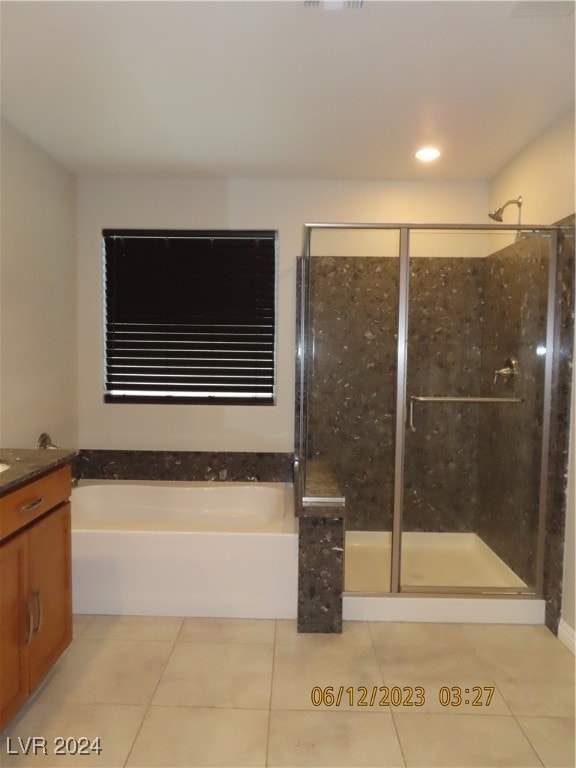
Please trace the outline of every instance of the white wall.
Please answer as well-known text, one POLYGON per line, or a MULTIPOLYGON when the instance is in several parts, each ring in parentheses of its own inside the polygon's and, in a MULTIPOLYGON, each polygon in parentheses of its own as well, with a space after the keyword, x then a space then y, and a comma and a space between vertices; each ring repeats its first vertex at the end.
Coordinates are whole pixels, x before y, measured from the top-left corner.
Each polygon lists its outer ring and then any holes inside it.
POLYGON ((404 222, 427 223, 484 221, 488 207, 488 192, 486 183, 282 181, 237 180, 231 181, 197 181, 170 179, 90 177, 78 180, 79 405, 81 446, 87 448, 149 449, 205 451, 293 451, 295 312, 295 260, 301 250, 303 224, 310 221, 404 222), (270 407, 103 404, 102 395, 102 265, 101 230, 106 227, 179 228, 258 228, 279 230, 278 369, 278 405, 270 407))
MULTIPOLYGON (((575 130, 574 112, 570 112, 532 143, 526 147, 504 168, 499 172, 490 185, 490 211, 504 204, 507 200, 523 196, 522 215, 522 222, 534 224, 551 224, 574 213, 576 209, 575 200, 575 170, 574 166, 575 130)), ((511 205, 504 214, 504 223, 514 224, 517 220, 517 208, 511 205)))
MULTIPOLYGON (((494 178, 490 188, 491 208, 496 208, 507 200, 522 195, 524 199, 522 211, 522 221, 527 223, 551 224, 574 213, 576 209, 575 198, 575 127, 574 114, 572 111, 526 148, 494 178)), ((575 535, 574 531, 576 458, 575 453, 576 431, 573 399, 571 422, 571 456, 568 473, 568 493, 565 558, 562 611, 562 620, 570 628, 573 639, 575 626, 575 576, 574 571, 575 549, 575 535)))
POLYGON ((75 180, 49 156, 10 125, 3 120, 1 127, 1 182, 0 343, 1 347, 0 386, 0 446, 34 448, 40 432, 48 431, 57 444, 74 449, 78 444, 76 334, 75 221, 76 213, 75 180))

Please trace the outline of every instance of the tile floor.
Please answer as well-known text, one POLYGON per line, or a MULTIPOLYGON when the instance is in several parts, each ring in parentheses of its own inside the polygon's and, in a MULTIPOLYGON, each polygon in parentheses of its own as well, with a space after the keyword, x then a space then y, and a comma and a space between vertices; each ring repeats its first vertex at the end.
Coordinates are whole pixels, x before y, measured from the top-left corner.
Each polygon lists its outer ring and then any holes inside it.
POLYGON ((342 635, 298 635, 293 621, 142 617, 78 616, 75 620, 75 640, 39 692, 2 734, 0 760, 2 766, 146 766, 238 766, 321 766, 466 767, 574 766, 574 657, 544 626, 426 624, 347 622, 342 635), (311 698, 313 688, 330 695, 330 685, 339 701, 315 707, 311 698), (71 752, 78 748, 90 754, 55 756, 56 746, 71 752), (383 686, 390 688, 390 706, 379 706, 383 686), (31 753, 35 744, 37 756, 23 754, 27 744, 31 753), (446 707, 438 701, 441 694, 448 698, 446 707), (455 686, 462 688, 459 706, 455 686), (362 707, 362 686, 368 690, 362 707), (27 741, 32 735, 46 741, 27 741), (471 705, 476 696, 481 706, 471 705))

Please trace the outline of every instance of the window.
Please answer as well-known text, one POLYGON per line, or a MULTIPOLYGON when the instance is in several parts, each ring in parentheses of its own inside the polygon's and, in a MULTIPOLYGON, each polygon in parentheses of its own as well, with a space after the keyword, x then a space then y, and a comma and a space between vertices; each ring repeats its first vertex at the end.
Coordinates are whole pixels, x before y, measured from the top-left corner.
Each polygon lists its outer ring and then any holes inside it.
POLYGON ((196 231, 118 230, 105 229, 103 233, 104 261, 105 371, 104 402, 255 404, 273 404, 275 396, 276 233, 271 231, 196 231))

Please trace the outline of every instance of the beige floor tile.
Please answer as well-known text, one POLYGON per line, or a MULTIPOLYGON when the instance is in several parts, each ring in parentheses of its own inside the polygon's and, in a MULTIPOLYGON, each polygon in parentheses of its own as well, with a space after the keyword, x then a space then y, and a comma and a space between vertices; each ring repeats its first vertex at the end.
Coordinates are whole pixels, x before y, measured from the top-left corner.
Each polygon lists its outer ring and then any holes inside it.
POLYGON ((473 652, 473 647, 464 634, 460 625, 450 624, 369 622, 369 628, 380 660, 391 664, 422 661, 429 662, 433 659, 455 654, 465 654, 473 652))
POLYGON ((534 676, 556 674, 561 677, 569 670, 574 668, 574 658, 570 651, 544 626, 470 625, 463 625, 463 632, 473 645, 478 655, 490 665, 498 667, 507 666, 511 660, 516 668, 522 669, 534 676), (533 662, 545 660, 545 664, 533 662))
POLYGON ((275 620, 249 619, 194 618, 188 618, 184 622, 177 642, 219 642, 226 643, 230 642, 263 644, 274 642, 275 632, 275 620))
MULTIPOLYGON (((552 679, 548 680, 532 679, 528 675, 520 674, 516 677, 502 677, 496 675, 497 685, 512 713, 517 716, 565 717, 574 718, 574 681, 552 679)), ((541 659, 538 663, 545 666, 546 661, 541 659)))
POLYGON ((60 661, 42 693, 47 699, 59 702, 119 704, 149 705, 173 646, 172 643, 80 639, 75 641, 60 661))
POLYGON ((273 645, 264 645, 233 643, 204 643, 180 643, 176 645, 160 681, 153 701, 154 705, 170 705, 236 708, 269 709, 270 703, 273 651, 273 645))
POLYGON ((88 614, 73 614, 73 638, 76 639, 80 637, 83 633, 94 617, 88 614))
MULTIPOLYGON (((272 709, 316 709, 312 701, 312 689, 333 686, 336 697, 342 691, 339 704, 334 703, 332 708, 344 709, 354 709, 361 694, 360 686, 368 688, 368 700, 370 700, 373 689, 384 685, 375 655, 372 649, 350 645, 334 645, 329 650, 324 646, 287 644, 276 644, 272 692, 272 709)), ((378 709, 376 699, 372 708, 378 709)))
POLYGON ((455 715, 449 716, 433 714, 421 715, 394 713, 394 719, 407 768, 491 768, 497 766, 504 768, 525 768, 529 766, 540 767, 541 763, 515 718, 509 716, 475 717, 467 715, 455 715))
POLYGON ((478 655, 485 664, 512 713, 519 716, 574 717, 574 657, 546 627, 540 626, 472 625, 464 625, 463 632, 473 644, 478 655))
MULTIPOLYGON (((574 768, 574 658, 549 630, 541 626, 478 625, 345 622, 342 635, 298 634, 295 621, 95 616, 75 616, 75 640, 50 675, 45 685, 3 734, 0 757, 2 766, 121 765, 137 766, 265 766, 269 722, 268 766, 404 766, 456 766, 502 766, 506 768, 534 765, 574 768), (102 755, 53 757, 54 736, 100 738, 102 755), (25 739, 30 735, 46 738, 49 755, 28 760, 19 755, 7 755, 7 736, 25 739), (439 697, 440 687, 461 687, 461 704, 443 707, 439 697), (490 706, 473 707, 474 686, 496 688, 490 706), (321 694, 332 685, 333 704, 315 707, 311 695, 313 687, 321 694), (395 706, 380 706, 385 688, 397 688, 395 706), (424 687, 425 707, 408 707, 419 699, 409 688, 424 687), (366 707, 360 707, 363 685, 367 690, 366 707)), ((12 741, 10 747, 22 750, 21 743, 12 741)))
POLYGON ((101 615, 95 616, 82 635, 83 639, 133 640, 146 641, 171 642, 175 641, 181 629, 184 619, 175 617, 137 616, 120 616, 101 615))
POLYGON ((135 768, 190 768, 215 766, 219 768, 265 766, 268 723, 268 712, 248 709, 228 709, 151 706, 148 712, 126 765, 135 768))
POLYGON ((519 648, 515 650, 503 650, 491 656, 481 651, 476 651, 495 676, 503 676, 507 679, 518 679, 525 678, 531 681, 565 681, 573 686, 574 682, 574 658, 568 650, 562 655, 555 653, 551 655, 546 652, 528 649, 519 648))
POLYGON ((0 751, 0 764, 6 768, 14 766, 65 766, 72 767, 97 765, 112 768, 124 765, 147 709, 143 706, 90 704, 71 704, 48 702, 40 696, 11 725, 3 736, 0 751), (31 747, 36 743, 38 750, 29 749, 29 756, 23 755, 27 739, 34 736, 45 740, 45 749, 41 749, 41 741, 29 742, 31 747), (17 755, 7 754, 16 751, 17 755))
POLYGON ((552 632, 546 627, 542 625, 512 625, 490 624, 462 624, 461 628, 464 635, 478 650, 488 654, 498 654, 503 651, 511 651, 516 652, 520 649, 524 650, 541 651, 549 654, 569 652, 552 632))
POLYGON ((404 765, 402 755, 391 716, 388 712, 318 711, 274 711, 271 715, 268 757, 268 766, 274 768, 282 766, 288 768, 311 766, 315 768, 336 768, 342 766, 353 768, 375 766, 390 766, 396 768, 404 765))
POLYGON ((572 768, 576 765, 575 748, 575 724, 573 718, 523 717, 519 717, 518 721, 546 768, 572 768))
POLYGON ((394 691, 395 709, 417 714, 428 713, 453 714, 468 713, 476 715, 487 714, 509 715, 510 711, 496 686, 489 668, 480 659, 457 625, 406 624, 369 625, 375 640, 377 656, 385 685, 394 691))
POLYGON ((523 716, 543 716, 574 717, 574 659, 567 650, 565 656, 551 655, 544 651, 517 649, 516 651, 504 650, 490 658, 486 654, 484 658, 491 675, 513 714, 523 716))
POLYGON ((372 648, 372 639, 366 622, 347 621, 343 622, 342 633, 329 634, 319 633, 298 633, 296 620, 277 620, 276 644, 293 644, 301 646, 333 648, 343 646, 352 646, 363 647, 368 649, 372 648))
POLYGON ((493 684, 493 675, 490 667, 479 658, 474 651, 452 651, 448 649, 443 653, 431 651, 428 655, 423 651, 418 653, 412 658, 408 649, 395 654, 396 660, 390 660, 389 650, 378 647, 375 652, 386 682, 413 684, 425 682, 433 682, 439 686, 493 684))

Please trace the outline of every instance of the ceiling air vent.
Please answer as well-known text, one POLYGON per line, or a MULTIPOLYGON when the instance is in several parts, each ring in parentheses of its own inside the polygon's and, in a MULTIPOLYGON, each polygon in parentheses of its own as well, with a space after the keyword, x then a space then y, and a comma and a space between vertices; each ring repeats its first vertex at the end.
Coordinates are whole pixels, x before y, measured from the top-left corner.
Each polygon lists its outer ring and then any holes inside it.
POLYGON ((325 10, 359 9, 363 7, 363 0, 304 0, 304 6, 307 8, 319 8, 325 10))
POLYGON ((546 0, 542 1, 534 0, 526 0, 515 3, 509 14, 512 17, 549 17, 570 16, 574 11, 575 7, 575 3, 571 1, 566 1, 546 0))

